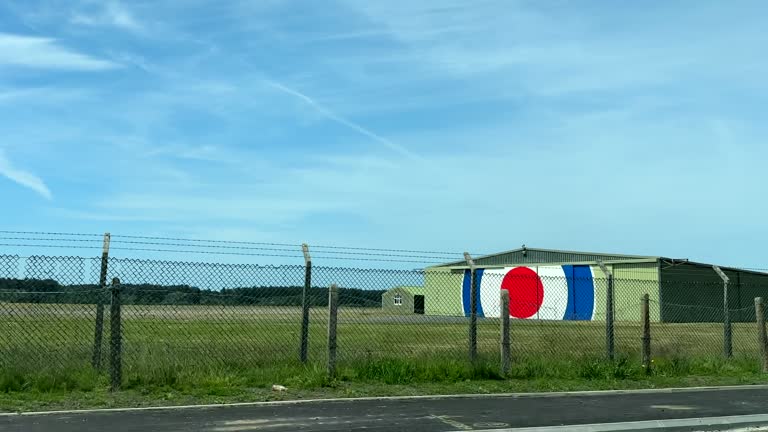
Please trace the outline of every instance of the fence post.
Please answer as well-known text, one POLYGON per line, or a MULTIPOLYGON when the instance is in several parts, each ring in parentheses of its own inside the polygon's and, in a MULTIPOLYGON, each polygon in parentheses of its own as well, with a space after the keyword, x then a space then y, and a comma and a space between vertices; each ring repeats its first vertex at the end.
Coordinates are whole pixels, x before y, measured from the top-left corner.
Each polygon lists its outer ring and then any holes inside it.
POLYGON ((651 368, 651 335, 650 322, 649 299, 649 293, 642 296, 642 309, 641 314, 643 326, 642 347, 642 365, 646 372, 649 373, 651 368))
POLYGON ((122 338, 120 280, 117 277, 112 280, 111 292, 110 329, 111 342, 110 347, 110 367, 111 391, 116 391, 120 389, 122 380, 122 338))
POLYGON ((722 280, 724 285, 723 292, 723 309, 724 317, 723 321, 724 325, 724 356, 727 358, 731 358, 733 353, 732 340, 732 328, 730 316, 729 297, 729 277, 717 266, 712 266, 713 270, 719 275, 722 280))
POLYGON ((310 304, 309 293, 311 285, 312 264, 308 246, 305 242, 302 246, 305 262, 305 278, 304 287, 302 293, 302 323, 301 330, 300 353, 300 360, 302 363, 306 363, 308 359, 308 344, 309 332, 310 304))
POLYGON ((510 301, 509 291, 505 289, 501 289, 500 300, 501 336, 501 376, 507 376, 509 372, 511 361, 510 326, 510 320, 509 299, 510 301))
POLYGON ((607 279, 606 304, 606 349, 608 360, 614 360, 615 355, 614 344, 615 339, 614 336, 614 281, 612 273, 611 273, 601 260, 597 262, 607 279))
POLYGON ((103 249, 102 253, 99 283, 99 290, 97 293, 97 302, 94 335, 94 341, 92 353, 92 365, 96 370, 101 369, 103 328, 104 318, 104 297, 106 288, 107 280, 108 263, 110 242, 111 238, 110 233, 105 233, 103 240, 103 249))
POLYGON ((330 378, 334 378, 336 374, 337 337, 337 322, 338 300, 337 284, 332 284, 329 289, 329 306, 328 329, 328 356, 327 373, 330 378))
POLYGON ((477 356, 477 273, 476 275, 477 270, 474 262, 468 252, 464 252, 464 256, 467 263, 470 268, 470 311, 469 334, 469 358, 470 362, 475 363, 477 356))
POLYGON ((758 341, 762 364, 762 373, 768 373, 768 336, 766 332, 765 312, 763 298, 759 297, 755 299, 756 320, 758 332, 758 341))

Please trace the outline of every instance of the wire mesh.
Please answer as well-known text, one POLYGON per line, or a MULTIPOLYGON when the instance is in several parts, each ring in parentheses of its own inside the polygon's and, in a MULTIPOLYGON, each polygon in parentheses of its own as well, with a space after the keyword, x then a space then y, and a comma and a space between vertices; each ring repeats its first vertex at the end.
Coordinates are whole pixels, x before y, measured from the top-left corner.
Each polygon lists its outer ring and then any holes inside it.
MULTIPOLYGON (((641 309, 643 296, 648 293, 652 358, 723 357, 725 333, 724 283, 622 278, 613 279, 613 306, 608 305, 609 279, 592 269, 588 274, 565 266, 501 269, 457 270, 438 268, 404 270, 314 266, 310 272, 311 282, 305 291, 305 265, 264 265, 120 258, 108 258, 106 280, 120 279, 122 358, 128 379, 156 369, 192 370, 203 367, 251 367, 299 362, 303 301, 309 304, 308 361, 321 363, 327 358, 329 285, 338 285, 338 361, 350 363, 392 358, 418 361, 439 358, 467 360, 470 343, 471 296, 475 293, 477 352, 481 358, 499 359, 501 314, 511 315, 512 362, 536 358, 570 360, 605 356, 612 337, 616 356, 639 361, 643 331, 641 309), (500 290, 508 290, 511 303, 501 305, 500 290), (606 325, 609 311, 613 310, 613 327, 606 325)), ((5 368, 32 370, 43 368, 79 369, 109 363, 111 286, 99 286, 102 258, 0 255, 0 364, 5 368), (98 305, 103 304, 104 318, 101 328, 97 325, 98 305)), ((768 287, 755 282, 732 285, 728 299, 734 357, 758 357, 755 324, 754 296, 768 297, 768 287)))

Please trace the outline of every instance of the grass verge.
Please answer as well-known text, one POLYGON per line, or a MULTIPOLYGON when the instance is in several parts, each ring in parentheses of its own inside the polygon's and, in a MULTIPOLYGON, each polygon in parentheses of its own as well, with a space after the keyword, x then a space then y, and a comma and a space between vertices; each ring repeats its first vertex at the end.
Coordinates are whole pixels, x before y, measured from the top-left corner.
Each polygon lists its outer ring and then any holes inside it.
POLYGON ((192 368, 179 364, 144 365, 139 369, 125 369, 122 391, 113 393, 108 391, 108 377, 89 369, 40 369, 6 368, 0 371, 0 411, 11 412, 46 410, 223 403, 335 397, 385 396, 472 393, 531 392, 678 387, 709 385, 768 384, 768 377, 760 373, 757 361, 751 358, 736 358, 728 361, 716 358, 669 358, 655 360, 650 373, 628 357, 611 362, 597 358, 554 360, 542 357, 522 359, 514 363, 508 376, 502 378, 496 362, 489 358, 482 359, 473 366, 463 361, 447 359, 410 359, 384 358, 340 364, 337 379, 327 378, 323 364, 273 364, 250 367, 234 364, 192 368), (288 392, 275 393, 270 390, 273 383, 288 386, 288 392))

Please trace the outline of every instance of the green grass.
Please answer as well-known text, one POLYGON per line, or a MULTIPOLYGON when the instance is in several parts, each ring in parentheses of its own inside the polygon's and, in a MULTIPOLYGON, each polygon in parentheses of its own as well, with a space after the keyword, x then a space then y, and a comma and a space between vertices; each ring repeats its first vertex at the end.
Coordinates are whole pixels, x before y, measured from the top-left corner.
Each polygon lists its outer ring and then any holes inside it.
MULTIPOLYGON (((123 391, 113 394, 108 391, 108 375, 90 367, 93 338, 93 306, 0 304, 0 309, 15 312, 0 316, 0 410, 24 410, 272 400, 276 398, 342 397, 357 396, 627 388, 763 383, 768 381, 758 370, 755 324, 734 324, 734 360, 722 360, 722 326, 715 324, 652 324, 654 363, 650 374, 639 365, 640 329, 637 323, 616 323, 616 362, 604 361, 604 323, 595 322, 512 322, 513 366, 508 376, 501 377, 498 366, 498 320, 481 320, 478 329, 479 360, 472 366, 467 361, 467 322, 445 322, 422 316, 388 316, 376 309, 341 309, 339 318, 338 335, 339 368, 337 378, 330 381, 325 371, 326 333, 324 311, 314 310, 311 318, 309 364, 298 363, 300 310, 296 308, 199 307, 187 306, 126 306, 123 311, 124 339, 123 391), (280 395, 269 391, 272 384, 287 385, 289 392, 280 395)), ((109 355, 109 327, 107 318, 102 352, 105 366, 109 355)))
POLYGON ((53 370, 27 371, 21 375, 5 369, 0 374, 0 411, 20 411, 106 407, 191 404, 360 396, 516 392, 652 388, 679 386, 748 384, 768 383, 768 379, 757 370, 756 363, 750 359, 737 359, 726 361, 715 359, 684 360, 678 359, 656 361, 650 374, 627 358, 609 362, 595 358, 569 361, 536 360, 530 359, 514 363, 508 377, 501 377, 494 361, 483 359, 474 367, 460 360, 424 360, 391 358, 357 362, 340 366, 336 380, 328 379, 323 365, 318 363, 305 366, 293 364, 244 369, 220 368, 215 367, 192 369, 159 367, 127 375, 121 392, 111 393, 107 390, 108 376, 96 374, 89 368, 64 372, 53 370), (287 393, 273 393, 270 385, 279 383, 288 387, 287 393))

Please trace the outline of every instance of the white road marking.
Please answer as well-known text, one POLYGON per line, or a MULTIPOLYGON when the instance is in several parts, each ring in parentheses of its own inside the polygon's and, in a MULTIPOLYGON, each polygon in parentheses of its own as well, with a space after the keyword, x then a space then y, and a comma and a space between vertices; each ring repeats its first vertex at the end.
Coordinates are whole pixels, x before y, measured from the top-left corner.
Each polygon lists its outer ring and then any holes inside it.
POLYGON ((511 426, 507 423, 499 422, 482 422, 478 423, 474 423, 472 426, 475 428, 484 429, 501 428, 505 428, 511 426))
POLYGON ((655 409, 663 410, 676 411, 681 411, 694 410, 697 408, 692 406, 676 405, 651 405, 650 408, 655 409))
MULTIPOLYGON (((631 422, 554 426, 542 427, 508 428, 478 430, 474 432, 613 432, 639 430, 667 429, 689 427, 708 427, 717 426, 734 427, 747 424, 768 424, 768 414, 751 415, 695 418, 681 419, 655 420, 631 422)), ((755 429, 759 431, 768 430, 766 426, 759 426, 765 429, 755 429)), ((747 427, 745 431, 752 431, 747 427)))
MULTIPOLYGON (((226 421, 222 422, 223 424, 227 426, 246 425, 254 425, 268 423, 270 422, 270 420, 264 419, 256 419, 252 420, 242 420, 226 421)), ((273 421, 282 421, 277 419, 276 419, 273 421)))
POLYGON ((432 415, 429 417, 438 420, 450 426, 458 429, 462 431, 470 431, 474 429, 472 427, 452 419, 448 416, 440 416, 432 415))
POLYGON ((757 426, 753 427, 750 427, 734 429, 724 430, 721 432, 764 432, 768 431, 768 426, 757 426))
POLYGON ((287 422, 285 423, 257 424, 246 425, 213 427, 214 428, 209 429, 214 432, 241 432, 254 431, 267 430, 271 428, 284 427, 290 426, 294 427, 299 426, 304 426, 304 424, 287 422))
POLYGON ((433 395, 376 397, 344 398, 314 399, 307 399, 276 401, 231 403, 225 404, 210 404, 171 406, 160 406, 125 408, 108 408, 77 410, 67 410, 24 412, 10 412, 0 413, 0 417, 17 416, 60 415, 117 412, 201 409, 232 407, 252 407, 308 404, 330 402, 423 400, 472 399, 507 398, 544 398, 601 396, 610 395, 657 394, 670 394, 686 392, 704 392, 754 390, 768 390, 768 385, 763 384, 759 385, 747 385, 716 387, 712 386, 681 388, 622 390, 576 391, 571 392, 509 393, 483 394, 433 395))
MULTIPOLYGON (((764 432, 768 431, 768 426, 757 426, 753 427, 749 427, 733 429, 720 429, 719 432, 764 432)), ((704 431, 698 431, 701 432, 706 432, 704 431)))

